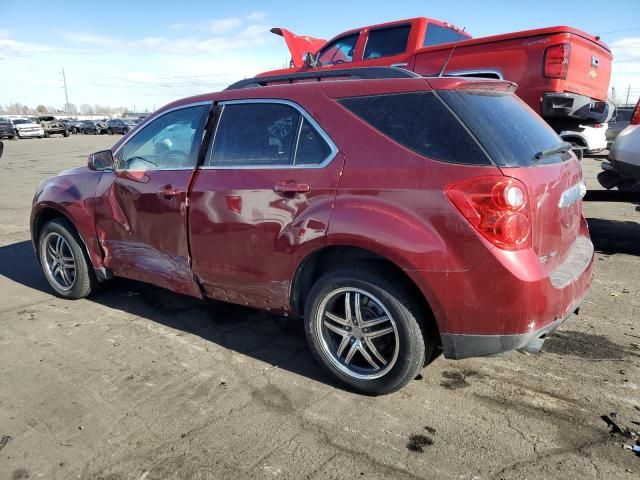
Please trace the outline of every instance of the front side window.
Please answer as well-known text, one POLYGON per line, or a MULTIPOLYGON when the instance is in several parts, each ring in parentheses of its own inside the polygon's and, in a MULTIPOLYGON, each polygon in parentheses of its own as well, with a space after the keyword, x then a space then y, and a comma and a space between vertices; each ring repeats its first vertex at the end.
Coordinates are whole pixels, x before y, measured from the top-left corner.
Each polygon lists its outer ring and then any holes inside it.
POLYGON ((294 107, 280 103, 241 103, 225 105, 217 127, 212 148, 204 166, 225 167, 283 167, 297 165, 316 165, 326 160, 331 152, 331 148, 312 124, 294 107))
POLYGON ((369 33, 367 42, 364 53, 364 59, 372 59, 400 54, 406 51, 409 35, 411 28, 410 24, 402 26, 374 30, 369 33))
POLYGON ((320 51, 318 59, 321 65, 330 65, 342 63, 347 63, 352 61, 359 33, 355 33, 338 39, 334 41, 320 51))
POLYGON ((423 45, 424 47, 430 46, 466 40, 472 38, 468 34, 445 27, 432 23, 428 23, 425 37, 423 45))
POLYGON ((196 161, 198 144, 194 140, 196 132, 202 125, 209 108, 208 104, 175 110, 163 115, 152 121, 143 128, 123 146, 117 155, 118 170, 142 170, 190 168, 195 166, 196 161))

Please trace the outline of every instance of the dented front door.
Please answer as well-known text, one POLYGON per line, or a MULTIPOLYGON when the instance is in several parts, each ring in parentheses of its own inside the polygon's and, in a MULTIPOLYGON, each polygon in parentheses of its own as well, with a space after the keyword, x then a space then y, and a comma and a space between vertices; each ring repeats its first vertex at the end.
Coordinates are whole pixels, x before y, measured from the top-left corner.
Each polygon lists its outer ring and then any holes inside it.
POLYGON ((161 114, 138 131, 115 152, 116 164, 114 171, 104 173, 97 189, 95 210, 96 232, 105 256, 104 265, 112 270, 115 275, 150 283, 182 293, 200 297, 200 291, 191 272, 187 233, 187 194, 195 166, 209 103, 178 108, 161 114))

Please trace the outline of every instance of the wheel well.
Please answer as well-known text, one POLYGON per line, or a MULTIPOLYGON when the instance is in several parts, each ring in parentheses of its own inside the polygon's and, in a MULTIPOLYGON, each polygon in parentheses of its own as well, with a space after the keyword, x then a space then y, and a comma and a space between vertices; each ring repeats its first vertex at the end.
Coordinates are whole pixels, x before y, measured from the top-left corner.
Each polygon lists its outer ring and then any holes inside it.
POLYGON ((291 307, 297 316, 303 316, 307 295, 316 281, 325 273, 337 267, 364 262, 370 264, 383 271, 403 285, 412 297, 420 311, 425 313, 425 319, 430 323, 430 327, 437 328, 431 307, 418 287, 413 281, 403 270, 390 260, 373 252, 361 248, 345 246, 331 246, 315 252, 305 259, 299 267, 294 277, 291 293, 291 307))
MULTIPOLYGON (((33 227, 33 234, 34 244, 37 251, 38 245, 38 239, 40 231, 45 224, 50 221, 57 218, 61 218, 70 221, 64 214, 57 210, 53 208, 45 208, 38 213, 34 222, 33 227)), ((74 223, 70 222, 72 225, 74 223)))
POLYGON ((572 135, 564 135, 566 136, 561 136, 562 139, 570 143, 574 143, 580 146, 586 147, 587 146, 587 142, 581 137, 572 135))

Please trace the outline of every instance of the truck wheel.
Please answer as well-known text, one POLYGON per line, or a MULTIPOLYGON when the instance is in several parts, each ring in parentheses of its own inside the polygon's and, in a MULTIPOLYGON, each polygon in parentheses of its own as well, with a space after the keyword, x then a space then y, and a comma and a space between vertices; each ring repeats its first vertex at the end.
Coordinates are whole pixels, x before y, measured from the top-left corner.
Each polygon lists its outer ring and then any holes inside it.
POLYGON ((48 132, 45 132, 44 134, 44 138, 49 138, 50 136, 48 132))
POLYGON ((113 135, 113 131, 110 127, 108 130, 108 133, 109 135, 113 135))
POLYGON ((80 299, 88 296, 96 290, 98 282, 82 242, 73 226, 66 219, 56 219, 46 223, 39 234, 38 243, 38 250, 41 266, 46 278, 56 295, 68 299, 80 299))
POLYGON ((63 136, 65 137, 69 137, 69 132, 70 131, 66 130, 63 132, 63 136))
POLYGON ((400 389, 417 376, 425 363, 425 358, 431 358, 436 347, 436 339, 430 335, 425 336, 421 327, 420 311, 406 290, 374 268, 365 265, 342 268, 326 273, 315 283, 308 296, 305 311, 305 329, 307 338, 314 356, 326 369, 342 383, 359 392, 370 395, 387 394, 400 389))

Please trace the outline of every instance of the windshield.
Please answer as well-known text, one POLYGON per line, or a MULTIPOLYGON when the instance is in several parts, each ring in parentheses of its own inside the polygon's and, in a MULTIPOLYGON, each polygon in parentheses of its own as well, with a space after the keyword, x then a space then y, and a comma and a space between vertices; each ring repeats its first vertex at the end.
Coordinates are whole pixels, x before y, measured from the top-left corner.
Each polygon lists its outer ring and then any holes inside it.
POLYGON ((17 119, 12 122, 15 124, 30 124, 35 123, 31 121, 26 119, 17 119))
POLYGON ((563 140, 550 128, 546 122, 513 93, 481 90, 467 91, 442 90, 437 92, 443 99, 462 120, 497 164, 501 166, 526 166, 534 164, 558 163, 572 157, 567 153, 558 153, 542 160, 534 158, 539 152, 555 148, 562 144, 563 140))

